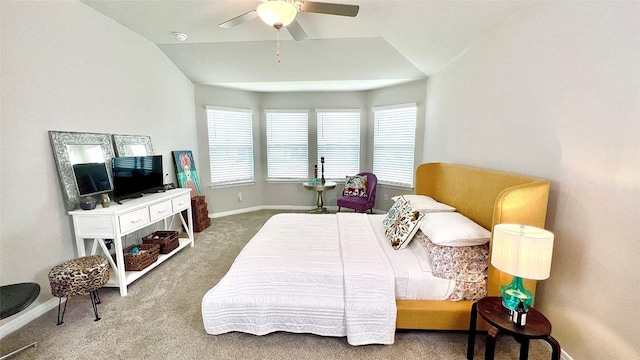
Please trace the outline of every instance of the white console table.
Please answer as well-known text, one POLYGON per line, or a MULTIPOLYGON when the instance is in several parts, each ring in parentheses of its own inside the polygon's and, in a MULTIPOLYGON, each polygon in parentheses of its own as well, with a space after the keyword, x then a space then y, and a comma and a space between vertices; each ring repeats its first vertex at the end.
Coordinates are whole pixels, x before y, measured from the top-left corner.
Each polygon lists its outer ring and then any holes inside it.
POLYGON ((127 296, 127 285, 136 280, 188 245, 194 247, 194 241, 190 189, 178 188, 155 194, 147 194, 140 198, 124 200, 121 205, 113 202, 110 207, 103 208, 99 206, 92 210, 76 210, 68 212, 72 217, 78 257, 85 256, 87 252, 85 246, 85 239, 93 239, 91 254, 96 254, 98 244, 106 255, 111 264, 110 281, 104 286, 119 287, 121 296, 127 296), (122 238, 126 235, 163 220, 163 230, 167 230, 167 222, 174 214, 178 214, 182 224, 189 238, 179 238, 179 247, 168 254, 160 254, 158 260, 143 270, 137 271, 125 271, 122 238), (116 261, 114 262, 104 241, 106 239, 112 239, 115 246, 116 261), (186 220, 182 215, 182 210, 187 210, 186 220))

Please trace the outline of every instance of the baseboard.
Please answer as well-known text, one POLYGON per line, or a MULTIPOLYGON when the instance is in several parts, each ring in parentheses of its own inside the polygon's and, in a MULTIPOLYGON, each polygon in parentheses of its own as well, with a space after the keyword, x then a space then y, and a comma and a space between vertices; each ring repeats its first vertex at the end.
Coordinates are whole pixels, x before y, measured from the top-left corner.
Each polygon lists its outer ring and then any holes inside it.
MULTIPOLYGON (((60 299, 56 297, 49 300, 37 306, 30 310, 23 312, 18 315, 12 320, 0 326, 0 338, 4 338, 6 336, 19 329, 33 320, 44 314, 52 309, 57 308, 60 299)), ((63 299, 63 303, 67 300, 63 299)))
POLYGON ((562 348, 561 353, 560 359, 563 360, 572 360, 574 359, 570 356, 569 356, 562 348))
MULTIPOLYGON (((299 206, 277 205, 262 205, 258 206, 240 209, 222 212, 209 214, 209 218, 217 218, 261 210, 285 210, 300 211, 311 210, 315 208, 311 206, 299 206)), ((338 211, 338 206, 325 206, 328 210, 333 211, 338 211)), ((387 212, 385 211, 374 209, 374 213, 379 214, 383 214, 387 212)))
MULTIPOLYGON (((288 210, 299 211, 310 210, 314 207, 306 206, 280 206, 272 205, 274 206, 266 205, 262 205, 258 206, 240 209, 216 213, 209 214, 209 218, 217 218, 246 213, 261 210, 288 210)), ((331 207, 326 207, 330 210, 331 210, 331 207)))

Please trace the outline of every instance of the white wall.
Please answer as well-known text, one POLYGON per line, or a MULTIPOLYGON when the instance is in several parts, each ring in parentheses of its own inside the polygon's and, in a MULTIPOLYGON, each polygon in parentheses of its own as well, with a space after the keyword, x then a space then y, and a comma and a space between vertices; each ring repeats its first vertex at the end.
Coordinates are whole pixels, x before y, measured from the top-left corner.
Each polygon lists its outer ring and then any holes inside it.
POLYGON ((640 274, 637 266, 640 250, 638 241, 640 210, 640 2, 540 2, 526 7, 463 56, 429 80, 424 160, 456 162, 545 177, 553 182, 546 227, 556 234, 551 278, 540 283, 536 305, 552 322, 554 336, 569 355, 576 359, 638 359, 640 348, 637 338, 640 328, 640 274))
MULTIPOLYGON (((0 150, 0 283, 35 282, 41 284, 41 293, 33 308, 51 298, 47 274, 53 266, 75 257, 75 244, 69 217, 66 213, 47 130, 119 134, 150 135, 155 153, 165 155, 164 168, 174 177, 170 150, 195 147, 196 137, 193 85, 166 57, 155 45, 79 2, 13 2, 1 1, 0 5, 1 23, 1 113, 0 150)), ((21 315, 2 320, 3 324, 21 315)))

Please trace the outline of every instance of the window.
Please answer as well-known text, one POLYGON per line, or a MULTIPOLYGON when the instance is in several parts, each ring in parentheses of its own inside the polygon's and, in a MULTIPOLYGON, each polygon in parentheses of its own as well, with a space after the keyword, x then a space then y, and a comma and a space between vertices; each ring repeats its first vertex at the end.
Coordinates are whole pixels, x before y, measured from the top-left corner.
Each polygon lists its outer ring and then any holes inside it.
POLYGON ((413 188, 415 138, 417 109, 416 104, 405 104, 401 105, 373 108, 374 120, 373 171, 376 175, 379 183, 413 188))
POLYGON ((309 177, 308 158, 308 111, 266 110, 266 131, 267 153, 267 176, 268 180, 294 180, 305 179, 309 177))
POLYGON ((234 184, 254 181, 253 145, 252 110, 224 108, 207 106, 207 113, 209 148, 211 185, 221 185, 234 184))
POLYGON ((360 110, 317 110, 317 137, 318 149, 317 160, 319 175, 320 178, 321 167, 320 162, 321 157, 325 157, 325 179, 344 179, 346 175, 354 175, 360 172, 360 110))

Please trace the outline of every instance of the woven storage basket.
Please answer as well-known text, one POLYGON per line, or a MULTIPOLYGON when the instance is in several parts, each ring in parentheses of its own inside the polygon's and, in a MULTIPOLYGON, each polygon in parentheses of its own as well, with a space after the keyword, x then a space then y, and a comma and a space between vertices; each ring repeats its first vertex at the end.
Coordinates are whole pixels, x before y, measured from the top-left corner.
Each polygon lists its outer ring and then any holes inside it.
POLYGON ((158 260, 158 258, 160 247, 158 244, 138 244, 136 245, 132 245, 124 249, 123 250, 124 255, 125 271, 138 271, 144 269, 158 260), (139 252, 135 254, 128 253, 135 247, 139 247, 139 252))
POLYGON ((167 254, 174 250, 179 246, 178 231, 156 231, 151 234, 147 236, 142 238, 143 244, 156 244, 160 245, 160 254, 167 254))

